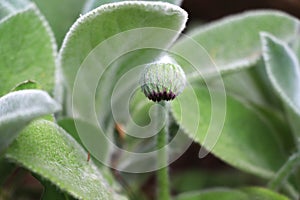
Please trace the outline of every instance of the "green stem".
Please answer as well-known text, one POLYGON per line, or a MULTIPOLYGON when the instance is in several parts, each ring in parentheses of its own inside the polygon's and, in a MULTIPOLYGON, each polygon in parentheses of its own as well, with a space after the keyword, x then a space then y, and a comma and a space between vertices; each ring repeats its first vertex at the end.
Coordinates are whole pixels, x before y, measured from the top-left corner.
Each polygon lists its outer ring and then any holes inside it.
POLYGON ((300 151, 299 151, 295 153, 288 159, 288 160, 279 170, 275 175, 270 181, 268 184, 268 187, 273 190, 277 190, 285 181, 293 171, 295 167, 296 167, 299 165, 300 161, 300 151))
POLYGON ((298 200, 299 198, 299 191, 298 193, 297 189, 293 188, 295 187, 293 186, 289 183, 285 183, 282 187, 284 192, 286 192, 286 194, 290 194, 288 195, 292 198, 290 199, 298 200))
MULTIPOLYGON (((166 148, 163 148, 167 145, 168 141, 168 131, 169 127, 168 120, 168 111, 164 111, 165 120, 166 124, 164 128, 161 129, 157 135, 157 150, 160 150, 158 154, 157 153, 158 167, 157 175, 158 193, 158 200, 171 200, 169 188, 169 182, 168 161, 168 153, 166 148)), ((163 103, 159 103, 166 109, 168 109, 164 101, 163 103)), ((160 115, 162 111, 158 111, 157 114, 160 115)), ((160 118, 159 116, 158 119, 160 118)))

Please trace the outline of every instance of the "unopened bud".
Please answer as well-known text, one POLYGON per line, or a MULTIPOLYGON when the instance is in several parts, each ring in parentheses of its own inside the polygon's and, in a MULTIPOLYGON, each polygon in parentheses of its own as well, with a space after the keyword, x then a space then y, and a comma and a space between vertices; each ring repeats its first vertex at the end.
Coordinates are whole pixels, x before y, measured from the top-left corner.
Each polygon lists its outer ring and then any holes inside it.
POLYGON ((141 88, 145 95, 151 100, 155 102, 158 102, 162 100, 166 100, 167 101, 172 100, 182 92, 185 86, 186 82, 186 78, 184 72, 179 65, 171 63, 151 63, 146 66, 141 75, 140 84, 141 84, 141 88))

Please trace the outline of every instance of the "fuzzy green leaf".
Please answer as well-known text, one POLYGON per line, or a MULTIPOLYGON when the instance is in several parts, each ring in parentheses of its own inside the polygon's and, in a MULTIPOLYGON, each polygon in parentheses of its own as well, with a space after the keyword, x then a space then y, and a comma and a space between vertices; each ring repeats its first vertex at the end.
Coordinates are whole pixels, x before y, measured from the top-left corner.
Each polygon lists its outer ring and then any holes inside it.
POLYGON ((70 136, 61 128, 51 122, 43 120, 39 120, 34 122, 24 130, 14 142, 7 150, 6 157, 13 160, 39 175, 55 184, 62 190, 66 191, 76 198, 83 199, 97 199, 101 200, 114 199, 118 199, 115 194, 92 161, 87 162, 87 154, 83 148, 70 136))
MULTIPOLYGON (((127 0, 87 0, 85 5, 83 9, 83 13, 85 13, 102 5, 110 3, 125 1, 129 1, 127 0)), ((171 3, 177 5, 181 5, 181 4, 183 0, 163 0, 161 1, 171 3)), ((144 0, 147 1, 156 1, 154 0, 144 0)))
MULTIPOLYGON (((66 86, 65 97, 64 101, 71 105, 71 101, 75 78, 79 70, 89 70, 86 72, 81 72, 77 78, 77 83, 76 87, 83 87, 75 90, 82 92, 79 96, 89 98, 91 93, 97 85, 99 83, 96 94, 96 105, 97 113, 104 115, 108 113, 107 109, 110 107, 110 101, 107 100, 110 96, 114 84, 122 74, 128 70, 141 64, 141 62, 149 62, 155 60, 161 52, 157 52, 153 50, 140 50, 143 52, 129 52, 129 56, 122 57, 117 53, 129 51, 135 48, 142 48, 159 46, 166 49, 178 36, 184 27, 187 17, 186 12, 180 8, 171 4, 160 2, 127 1, 103 5, 79 18, 75 23, 68 33, 65 39, 60 52, 60 60, 64 77, 66 86), (165 35, 159 34, 157 29, 162 30, 172 30, 170 34, 165 35), (101 51, 94 51, 100 44, 108 47, 101 51), (137 31, 142 31, 137 35, 130 35, 131 31, 137 31), (116 68, 111 67, 110 70, 104 71, 111 64, 116 68), (116 56, 116 63, 110 63, 116 56), (85 64, 85 68, 80 68, 80 64, 85 64), (105 108, 100 113, 100 107, 105 108), (108 74, 101 76, 104 72, 108 74), (152 31, 148 31, 150 26, 152 31), (95 85, 92 81, 96 81, 95 85), (89 54, 89 59, 86 59, 89 54)), ((85 102, 90 101, 88 98, 82 101, 85 102)), ((67 114, 71 110, 67 107, 67 114)))
POLYGON ((0 51, 0 68, 1 72, 0 79, 1 84, 0 89, 0 96, 1 96, 10 91, 14 86, 23 81, 28 80, 34 80, 40 83, 43 89, 47 90, 48 92, 52 92, 54 84, 55 59, 56 53, 56 48, 53 36, 46 22, 37 9, 34 4, 30 4, 27 8, 3 20, 0 24, 0 42, 1 46, 0 51))
POLYGON ((16 91, 28 89, 41 89, 41 88, 37 82, 29 80, 25 80, 27 81, 24 81, 16 85, 11 91, 16 91))
POLYGON ((50 0, 52 1, 46 0, 33 0, 46 18, 50 25, 55 35, 56 40, 59 47, 62 42, 65 35, 71 26, 81 14, 81 10, 85 1, 81 0, 50 0))
POLYGON ((5 18, 10 16, 11 15, 16 14, 16 13, 21 11, 25 9, 26 9, 26 7, 30 6, 30 2, 26 0, 1 0, 0 3, 0 23, 5 18))
POLYGON ((101 130, 89 123, 82 120, 75 119, 69 118, 63 118, 58 121, 58 124, 72 136, 77 142, 78 143, 88 151, 92 153, 91 157, 92 156, 94 156, 100 160, 105 160, 109 159, 109 145, 107 141, 107 138, 104 137, 104 134, 100 133, 101 130), (80 132, 81 134, 77 133, 80 132))
MULTIPOLYGON (((205 148, 212 149, 211 152, 221 159, 234 166, 242 170, 255 174, 264 178, 271 178, 287 159, 289 152, 293 147, 293 143, 286 144, 286 138, 292 138, 286 130, 283 134, 281 128, 274 128, 270 123, 272 118, 266 117, 256 109, 237 100, 227 95, 226 102, 226 112, 224 124, 220 130, 216 129, 222 122, 222 118, 215 123, 211 123, 211 119, 219 119, 222 111, 219 100, 212 104, 211 96, 217 99, 222 99, 221 93, 214 91, 209 92, 203 88, 187 88, 172 104, 172 112, 176 121, 185 132, 197 142, 204 145, 205 148), (215 146, 210 146, 215 143, 204 143, 205 137, 209 137, 210 140, 216 142, 215 146), (208 130, 215 130, 213 139, 211 134, 207 136, 208 130), (221 131, 220 135, 216 135, 215 131, 221 131), (195 105, 192 103, 196 101, 195 105)), ((282 122, 276 120, 278 127, 282 122)))
MULTIPOLYGON (((272 33, 283 40, 288 41, 296 37, 297 28, 299 24, 296 19, 284 13, 276 11, 252 11, 228 17, 216 22, 214 22, 206 26, 196 29, 191 33, 189 35, 193 40, 186 38, 178 41, 172 49, 181 52, 189 50, 196 58, 202 56, 197 52, 191 50, 194 42, 196 42, 204 48, 208 53, 220 71, 224 72, 241 69, 245 67, 249 67, 258 61, 261 56, 260 40, 259 35, 259 31, 266 31, 272 33)), ((212 66, 211 62, 206 63, 205 60, 199 60, 199 66, 195 66, 203 70, 209 70, 212 66)), ((189 75, 201 78, 200 77, 197 72, 189 75)), ((189 68, 185 66, 187 73, 189 68)), ((217 73, 214 69, 212 73, 217 73)), ((186 63, 181 63, 182 65, 186 65, 186 63)))
POLYGON ((23 90, 21 91, 13 92, 6 95, 0 98, 0 153, 15 139, 20 131, 31 121, 35 119, 44 115, 50 114, 58 111, 60 107, 47 93, 42 91, 36 90, 23 90))
POLYGON ((263 33, 261 34, 263 46, 263 56, 265 63, 267 71, 268 76, 271 82, 273 87, 278 94, 286 105, 290 107, 293 111, 300 115, 300 70, 299 61, 294 53, 287 44, 271 35, 267 33, 263 33))
POLYGON ((250 187, 248 188, 244 188, 240 190, 228 189, 223 188, 221 189, 214 189, 203 191, 199 191, 184 193, 178 196, 175 200, 200 200, 198 199, 205 200, 219 200, 221 196, 222 200, 254 200, 252 199, 261 200, 288 200, 288 198, 286 197, 271 191, 263 188, 254 187, 250 187))

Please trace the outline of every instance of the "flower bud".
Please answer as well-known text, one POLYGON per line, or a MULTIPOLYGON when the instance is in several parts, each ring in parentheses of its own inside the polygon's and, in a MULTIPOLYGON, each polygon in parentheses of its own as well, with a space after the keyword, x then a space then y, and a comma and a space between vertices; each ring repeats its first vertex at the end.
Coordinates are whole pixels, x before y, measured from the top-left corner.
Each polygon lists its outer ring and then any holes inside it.
POLYGON ((186 80, 185 74, 179 65, 171 63, 151 63, 146 66, 141 75, 140 84, 141 84, 141 88, 144 93, 146 97, 155 102, 158 102, 162 100, 166 100, 167 101, 172 100, 182 92, 185 86, 186 80))

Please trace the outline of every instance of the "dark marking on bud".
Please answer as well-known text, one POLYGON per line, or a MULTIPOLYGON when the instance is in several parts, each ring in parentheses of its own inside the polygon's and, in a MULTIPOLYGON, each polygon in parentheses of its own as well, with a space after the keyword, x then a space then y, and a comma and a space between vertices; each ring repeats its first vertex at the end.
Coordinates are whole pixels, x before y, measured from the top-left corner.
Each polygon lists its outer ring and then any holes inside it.
POLYGON ((186 80, 185 74, 179 65, 171 63, 151 63, 146 66, 141 75, 140 84, 141 84, 141 88, 144 93, 146 97, 155 102, 159 102, 163 100, 166 101, 172 100, 182 92, 185 86, 186 80))

